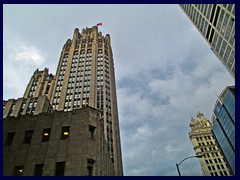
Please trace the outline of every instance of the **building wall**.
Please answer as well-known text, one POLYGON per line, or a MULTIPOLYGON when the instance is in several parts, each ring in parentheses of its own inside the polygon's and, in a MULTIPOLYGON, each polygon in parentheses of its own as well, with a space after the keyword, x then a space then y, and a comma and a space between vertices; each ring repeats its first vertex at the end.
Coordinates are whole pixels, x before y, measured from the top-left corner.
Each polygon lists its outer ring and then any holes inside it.
POLYGON ((114 67, 110 36, 109 34, 103 36, 101 32, 97 32, 99 27, 95 26, 91 28, 84 28, 80 34, 78 27, 74 31, 73 38, 67 40, 63 47, 60 57, 56 73, 56 80, 51 101, 54 110, 62 111, 70 111, 74 109, 82 108, 86 105, 103 110, 102 111, 103 123, 105 139, 108 143, 109 149, 115 169, 116 175, 123 175, 121 149, 117 102, 114 67))
POLYGON ((213 128, 212 130, 215 137, 229 165, 231 170, 232 170, 233 174, 235 174, 235 86, 230 86, 225 88, 219 97, 215 105, 213 112, 213 119, 212 117, 213 124, 213 128))
POLYGON ((17 117, 22 115, 31 114, 36 115, 43 112, 53 112, 52 107, 50 104, 50 102, 46 95, 45 95, 34 98, 30 97, 26 98, 22 98, 14 99, 4 100, 3 105, 3 118, 8 118, 6 117, 12 116, 17 117))
POLYGON ((211 130, 212 130, 212 125, 209 120, 206 119, 202 113, 198 112, 197 115, 197 119, 196 121, 193 117, 190 122, 191 132, 189 133, 189 137, 193 145, 193 148, 196 153, 196 155, 203 155, 203 157, 199 159, 201 166, 202 174, 205 176, 229 176, 233 175, 227 164, 225 158, 222 153, 220 148, 219 147, 211 130))
POLYGON ((235 4, 180 4, 180 6, 185 13, 189 18, 205 39, 209 44, 211 48, 214 53, 220 60, 235 79, 235 4))
POLYGON ((29 115, 14 117, 8 117, 3 120, 4 126, 4 134, 3 138, 5 143, 4 148, 4 162, 3 173, 5 176, 9 176, 13 175, 14 169, 17 166, 23 166, 22 171, 19 175, 29 176, 33 176, 36 163, 37 164, 44 164, 42 174, 44 176, 54 176, 55 174, 57 162, 65 162, 64 176, 85 176, 89 174, 88 166, 92 166, 92 175, 97 176, 103 175, 107 176, 111 175, 111 176, 115 175, 114 169, 108 149, 108 145, 104 138, 103 129, 99 113, 96 109, 90 107, 86 107, 81 109, 65 112, 62 111, 50 113, 42 113, 34 116, 29 115), (32 138, 30 143, 23 143, 25 132, 29 130, 33 130, 32 138), (66 139, 62 139, 62 127, 69 127, 69 135, 66 139), (49 141, 43 142, 44 129, 51 129, 49 136, 49 141), (15 132, 15 135, 11 144, 6 144, 7 138, 9 132, 15 132), (94 128, 94 130, 89 132, 89 127, 94 128), (94 132, 92 137, 90 132, 94 132))
POLYGON ((43 69, 45 70, 40 71, 37 69, 33 74, 25 90, 23 98, 25 98, 25 99, 29 97, 34 98, 36 98, 43 95, 47 95, 48 99, 51 99, 52 97, 53 88, 55 84, 55 79, 53 75, 51 74, 49 74, 49 69, 47 68, 43 69))

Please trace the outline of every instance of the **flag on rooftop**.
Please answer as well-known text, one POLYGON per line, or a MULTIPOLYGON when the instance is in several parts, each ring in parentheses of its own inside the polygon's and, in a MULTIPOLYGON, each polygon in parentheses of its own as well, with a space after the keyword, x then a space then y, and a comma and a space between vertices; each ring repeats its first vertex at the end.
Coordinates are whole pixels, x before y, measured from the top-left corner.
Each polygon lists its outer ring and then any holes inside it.
POLYGON ((97 26, 102 26, 102 23, 98 23, 97 26))

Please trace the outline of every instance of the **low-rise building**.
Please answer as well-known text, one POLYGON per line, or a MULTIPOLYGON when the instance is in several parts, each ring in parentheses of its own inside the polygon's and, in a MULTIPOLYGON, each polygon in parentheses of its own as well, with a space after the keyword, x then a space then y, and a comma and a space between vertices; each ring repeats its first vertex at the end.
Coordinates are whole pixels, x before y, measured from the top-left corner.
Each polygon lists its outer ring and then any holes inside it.
POLYGON ((3 137, 4 142, 3 153, 4 160, 3 163, 3 175, 6 176, 75 176, 114 176, 115 174, 107 142, 104 137, 101 115, 97 110, 88 106, 86 107, 67 112, 61 111, 55 111, 51 113, 44 112, 36 115, 27 114, 20 116, 8 116, 3 119, 4 130, 3 137))

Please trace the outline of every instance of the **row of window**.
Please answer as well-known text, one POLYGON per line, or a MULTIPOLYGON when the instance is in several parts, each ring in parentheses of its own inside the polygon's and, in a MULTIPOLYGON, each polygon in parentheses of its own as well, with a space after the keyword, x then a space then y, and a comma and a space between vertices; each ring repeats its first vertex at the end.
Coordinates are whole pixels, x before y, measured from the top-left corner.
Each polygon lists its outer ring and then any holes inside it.
POLYGON ((206 136, 202 137, 196 137, 196 140, 199 141, 207 140, 211 140, 213 138, 210 136, 206 136))
MULTIPOLYGON (((36 100, 32 102, 29 102, 26 113, 29 114, 33 114, 37 105, 37 101, 36 100)), ((10 117, 15 108, 15 103, 17 102, 13 102, 13 103, 10 109, 9 113, 10 117)), ((19 114, 22 115, 22 113, 26 105, 26 104, 24 101, 21 106, 19 114)))
MULTIPOLYGON (((66 127, 62 127, 61 135, 60 140, 67 140, 69 139, 70 131, 70 126, 64 126, 66 127)), ((24 138, 23 140, 23 144, 27 144, 31 143, 31 141, 33 134, 34 131, 32 130, 28 130, 26 131, 25 132, 24 138)), ((43 129, 42 136, 42 142, 48 142, 50 138, 51 132, 51 128, 45 128, 47 129, 43 129)), ((15 132, 9 132, 7 135, 6 141, 5 142, 5 146, 7 146, 11 145, 13 141, 15 136, 15 132)), ((90 139, 94 139, 94 135, 95 127, 90 125, 89 125, 88 129, 89 131, 88 136, 90 139)))
MULTIPOLYGON (((222 162, 220 158, 216 158, 218 159, 213 159, 215 163, 219 163, 217 164, 224 162, 223 160, 222 162)), ((210 160, 205 160, 206 164, 213 164, 213 163, 212 159, 208 159, 210 160)), ((220 166, 223 168, 223 165, 220 166)))
MULTIPOLYGON (((62 162, 56 162, 55 169, 55 176, 64 176, 65 166, 66 162, 64 161, 62 162)), ((35 164, 34 167, 34 171, 33 176, 42 176, 43 174, 44 164, 42 163, 40 164, 35 164)), ((87 175, 89 176, 93 176, 93 170, 94 164, 94 160, 90 159, 88 159, 87 162, 87 175)), ((22 176, 24 171, 24 166, 15 166, 14 169, 13 176, 22 176)))
MULTIPOLYGON (((220 171, 219 174, 217 173, 219 172, 212 172, 210 173, 212 177, 213 176, 219 176, 220 175, 221 176, 228 176, 227 172, 225 171, 220 171)), ((211 168, 212 167, 208 168, 210 171, 211 168)))

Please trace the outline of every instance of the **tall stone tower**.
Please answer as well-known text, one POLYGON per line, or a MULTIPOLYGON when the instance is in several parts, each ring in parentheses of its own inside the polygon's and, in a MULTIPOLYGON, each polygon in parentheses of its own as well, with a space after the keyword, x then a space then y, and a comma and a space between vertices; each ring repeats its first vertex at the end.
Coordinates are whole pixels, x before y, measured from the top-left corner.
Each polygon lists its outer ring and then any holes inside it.
POLYGON ((218 145, 212 132, 212 125, 209 120, 206 119, 202 113, 198 112, 197 113, 197 121, 193 118, 191 118, 190 126, 191 130, 190 134, 189 132, 189 137, 193 145, 193 149, 195 150, 197 156, 198 155, 203 155, 203 157, 199 159, 201 166, 202 174, 205 176, 231 176, 232 174, 226 161, 218 145))
POLYGON ((83 29, 81 33, 79 33, 79 29, 74 29, 73 39, 68 39, 63 47, 60 57, 56 73, 56 80, 51 101, 54 109, 57 110, 69 111, 86 106, 90 106, 95 108, 99 108, 102 112, 105 138, 108 143, 111 154, 113 164, 114 164, 116 175, 123 175, 122 165, 121 148, 119 126, 117 103, 114 69, 113 58, 110 35, 103 36, 101 32, 98 32, 98 26, 93 26, 95 27, 83 29))
POLYGON ((211 47, 211 49, 234 78, 235 78, 235 4, 180 4, 180 6, 185 13, 189 18, 211 47))

